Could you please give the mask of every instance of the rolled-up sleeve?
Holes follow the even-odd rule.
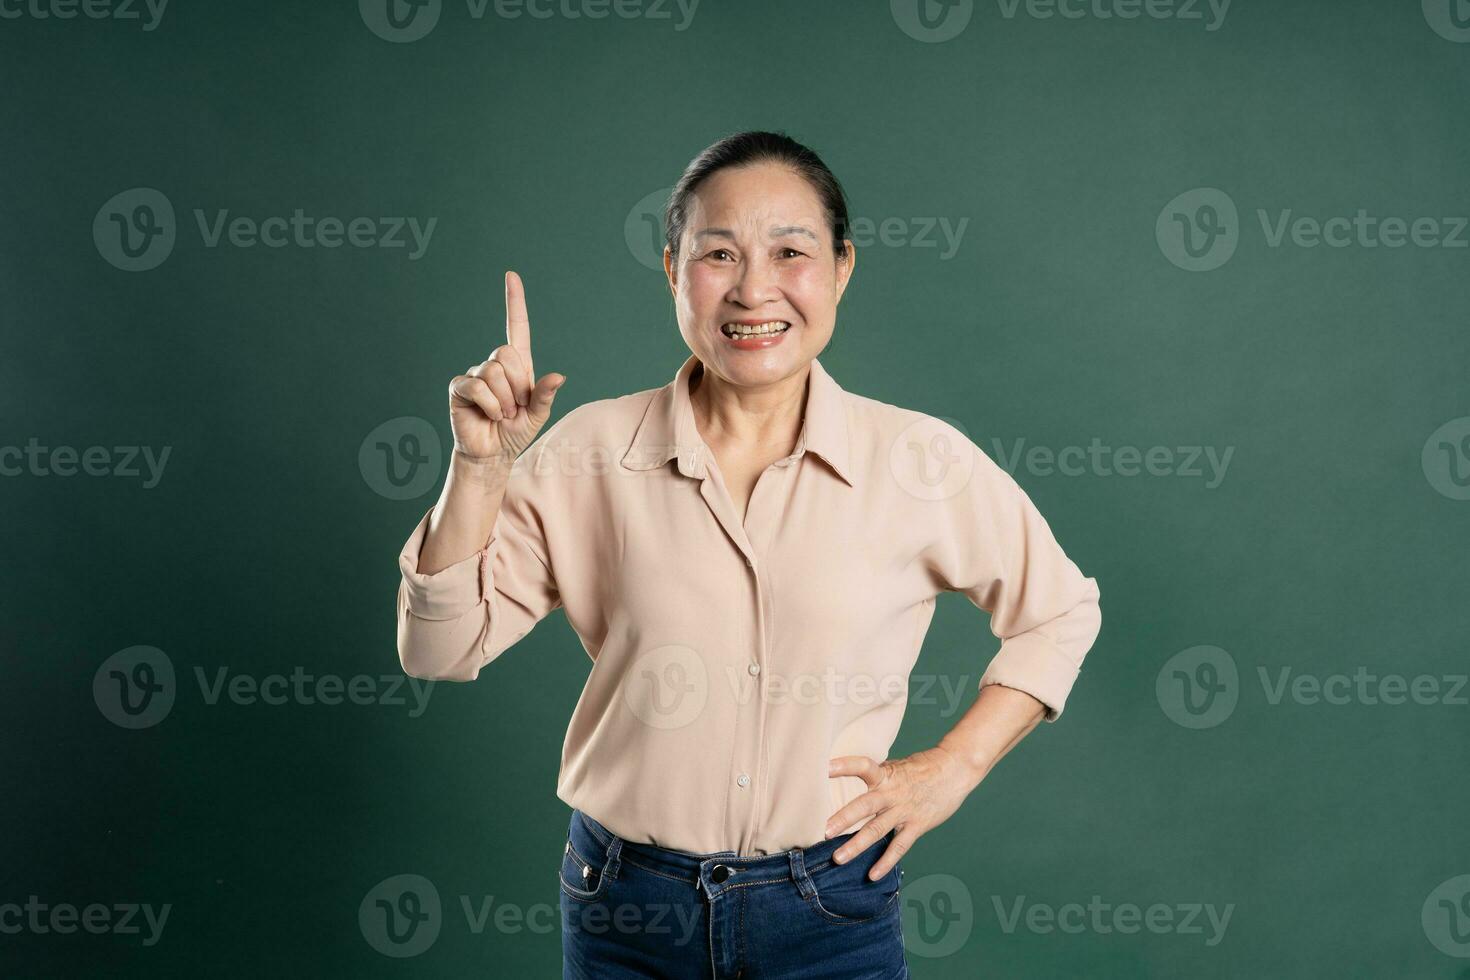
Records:
[[[406,674],[417,678],[464,681],[475,680],[483,667],[530,632],[537,623],[562,603],[548,563],[537,547],[537,522],[528,518],[533,514],[514,475],[488,541],[481,551],[429,575],[416,571],[432,509],[421,518],[397,558],[401,575],[397,604],[399,659]]]
[[[975,460],[970,478],[961,491],[938,504],[941,528],[926,558],[942,589],[964,593],[976,606],[990,613],[990,630],[1003,642],[979,681],[980,689],[995,683],[1031,694],[1046,707],[1045,721],[1059,718],[1086,655],[1100,632],[1101,620],[1098,585],[1065,554],[1042,515],[1014,479],[968,439],[966,443]]]

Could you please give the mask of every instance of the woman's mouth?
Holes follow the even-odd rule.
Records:
[[[761,349],[776,345],[790,328],[791,324],[786,321],[775,320],[756,324],[729,322],[722,325],[721,334],[737,349]]]

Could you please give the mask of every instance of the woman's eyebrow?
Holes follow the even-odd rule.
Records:
[[[817,236],[804,226],[793,225],[774,228],[770,233],[771,237],[782,237],[794,234],[804,235],[814,241],[818,241]],[[695,240],[706,237],[720,237],[733,240],[735,236],[731,230],[724,228],[712,228],[703,229],[694,235]]]

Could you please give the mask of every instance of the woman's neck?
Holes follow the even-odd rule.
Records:
[[[769,449],[775,447],[782,452],[791,452],[801,431],[810,367],[793,377],[758,388],[733,385],[713,376],[701,362],[690,378],[691,401],[697,426],[707,444],[714,445]]]

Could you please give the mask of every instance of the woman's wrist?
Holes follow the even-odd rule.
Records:
[[[450,473],[451,479],[477,486],[491,492],[503,489],[509,477],[515,458],[513,454],[501,453],[482,457],[472,456],[465,453],[456,446],[451,453]]]

